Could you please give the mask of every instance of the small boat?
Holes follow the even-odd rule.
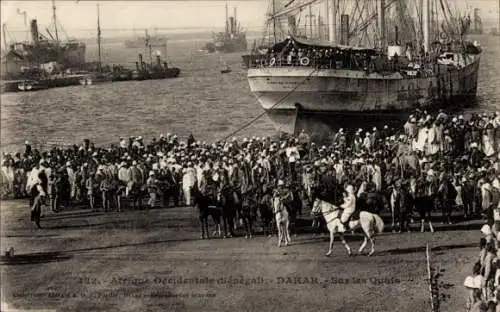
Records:
[[[221,74],[230,73],[232,71],[230,67],[229,66],[225,66],[227,67],[221,70],[220,71]]]
[[[34,80],[25,80],[23,81],[18,83],[18,86],[17,86],[20,91],[34,91],[39,90],[46,89],[49,87],[48,86],[43,84],[38,81]]]
[[[98,73],[94,73],[96,74],[91,74],[84,77],[80,79],[79,83],[82,85],[92,85],[105,83],[114,81],[113,80],[113,76],[112,74]]]

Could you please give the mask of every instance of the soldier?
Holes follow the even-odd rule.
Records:
[[[346,191],[344,195],[344,202],[341,206],[342,209],[344,209],[341,216],[341,221],[344,226],[345,226],[345,230],[348,231],[349,230],[349,226],[348,222],[350,217],[354,212],[356,208],[356,197],[354,192],[354,188],[351,184],[346,187]]]

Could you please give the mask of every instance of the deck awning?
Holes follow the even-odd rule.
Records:
[[[275,51],[281,51],[292,44],[294,48],[316,48],[320,49],[323,48],[327,48],[335,50],[346,51],[361,52],[371,54],[375,54],[376,50],[371,48],[340,45],[324,40],[314,40],[299,38],[290,35],[288,38],[281,42],[274,45],[271,49]]]

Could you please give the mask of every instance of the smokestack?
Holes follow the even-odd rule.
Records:
[[[159,55],[156,56],[156,61],[157,67],[161,68],[161,59]]]
[[[235,29],[234,30],[235,26],[235,22],[234,17],[229,17],[230,30],[228,31],[232,34],[233,34]]]
[[[38,29],[37,25],[37,21],[38,20],[35,19],[31,20],[30,28],[31,32],[32,40],[35,44],[38,43],[39,39]]]
[[[137,71],[141,71],[141,69],[139,64],[140,63],[136,61],[135,63],[136,65],[136,69]]]
[[[168,67],[167,62],[163,62],[164,66],[164,69],[168,69]]]

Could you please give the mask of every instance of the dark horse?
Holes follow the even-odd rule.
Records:
[[[421,222],[421,232],[424,232],[424,223],[427,218],[431,232],[434,232],[431,221],[431,213],[433,209],[434,205],[433,195],[435,187],[433,186],[434,182],[429,182],[424,179],[426,178],[421,177],[417,181],[415,193],[414,204],[416,209],[420,216]]]
[[[268,186],[263,186],[261,191],[257,193],[257,208],[260,215],[264,235],[272,235],[274,231],[273,230],[273,223],[274,215],[272,209],[272,205],[271,201],[272,197],[272,188]]]
[[[399,233],[402,231],[406,231],[410,232],[409,226],[412,213],[412,209],[414,204],[414,200],[408,189],[406,185],[402,185],[397,181],[393,187],[392,185],[391,200],[390,198],[393,221],[393,232],[397,231]],[[396,222],[396,226],[394,225],[394,221]]]
[[[227,185],[227,186],[218,191],[218,206],[222,207],[222,214],[224,230],[224,237],[230,237],[234,236],[234,220],[236,216],[236,212],[241,209],[239,209],[241,202],[237,194],[231,186]]]
[[[201,224],[202,232],[201,239],[210,238],[208,226],[208,217],[211,217],[216,226],[216,232],[220,237],[221,233],[220,224],[222,213],[221,209],[217,205],[217,201],[215,197],[213,189],[208,188],[204,195],[197,187],[193,187],[192,192],[195,203],[198,207],[199,211],[199,216]]]
[[[257,195],[254,188],[248,188],[242,196],[242,201],[240,207],[240,216],[243,220],[246,234],[245,238],[252,238],[253,234],[253,222],[255,218],[256,214],[256,208],[258,203],[257,199]]]
[[[442,215],[442,222],[447,222],[451,225],[451,216],[454,204],[457,196],[457,192],[451,181],[445,178],[440,182],[439,187],[437,194],[437,201],[436,201],[439,205],[441,209]]]
[[[364,211],[376,214],[380,214],[382,211],[388,207],[388,202],[386,196],[381,193],[375,192],[371,191],[373,192],[368,192],[360,194],[356,201],[356,210],[360,211]]]
[[[298,213],[302,211],[302,207],[303,203],[301,198],[300,196],[300,192],[299,188],[297,184],[292,184],[290,188],[291,197],[289,201],[285,204],[285,208],[286,207],[290,217],[290,233],[293,235],[297,235],[296,226],[296,224]]]

